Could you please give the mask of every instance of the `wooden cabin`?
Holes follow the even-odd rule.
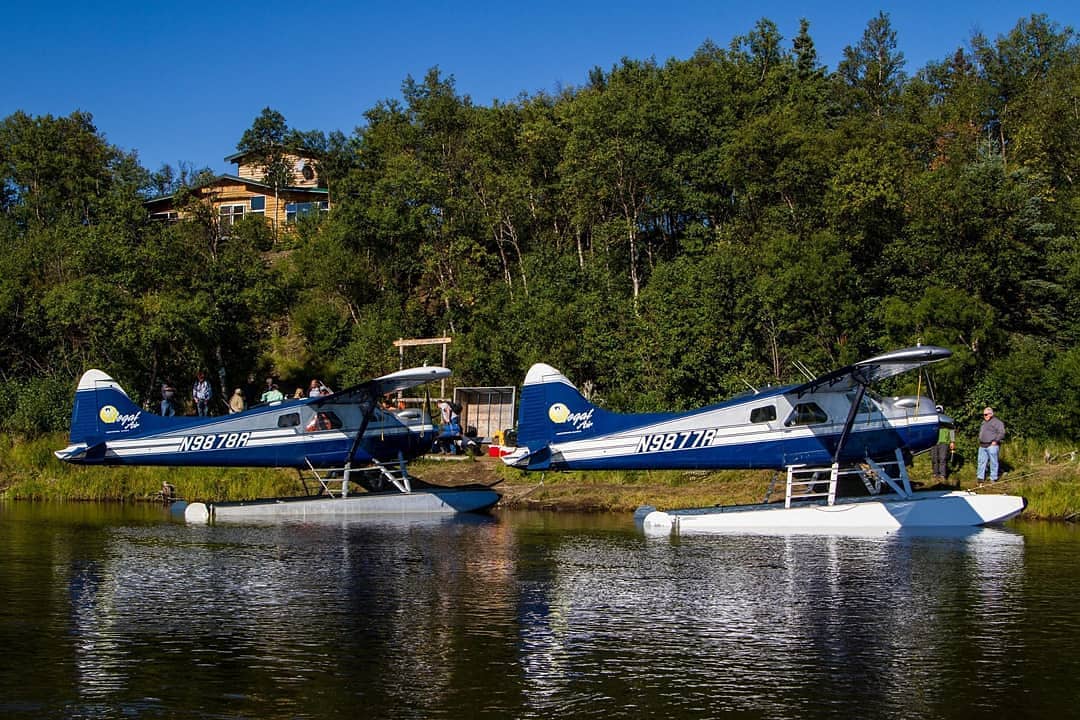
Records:
[[[237,166],[237,174],[223,174],[210,179],[191,189],[199,200],[209,203],[215,210],[223,230],[249,214],[264,216],[273,228],[285,232],[300,217],[309,213],[329,211],[329,196],[327,188],[320,183],[315,164],[315,158],[286,153],[285,158],[292,170],[292,179],[287,186],[275,188],[264,181],[262,167],[253,160],[252,153],[239,152],[224,158]],[[190,213],[177,203],[177,195],[166,195],[144,202],[151,218],[169,221],[184,220]]]

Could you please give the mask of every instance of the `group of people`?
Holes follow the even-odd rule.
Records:
[[[978,435],[978,447],[976,474],[977,483],[985,482],[989,470],[989,480],[992,484],[998,481],[1000,473],[999,455],[1000,445],[1004,439],[1006,430],[1003,422],[996,416],[992,407],[987,406],[983,409],[982,416],[983,420]],[[931,449],[932,474],[935,481],[946,482],[949,474],[949,461],[955,451],[955,427],[942,423],[939,428],[938,442]],[[942,413],[942,406],[937,406],[937,412]]]
[[[302,399],[306,397],[315,398],[332,394],[332,390],[320,380],[313,378],[310,382],[306,395],[303,387],[297,387],[291,399]],[[267,377],[264,392],[260,395],[259,402],[264,404],[282,401],[286,398],[272,377]],[[234,392],[234,397],[243,400],[242,389],[238,388]],[[230,402],[231,412],[239,412]]]
[[[210,401],[213,396],[212,387],[203,371],[198,371],[192,389],[192,401],[198,416],[208,416],[210,412]],[[175,416],[177,412],[177,405],[176,390],[172,383],[166,381],[161,384],[161,396],[160,415],[165,416]]]
[[[213,395],[213,389],[204,372],[199,370],[192,386],[191,397],[197,416],[210,416],[211,402]],[[161,384],[161,394],[160,415],[165,416],[177,416],[177,402],[176,389],[169,380]],[[258,403],[270,403],[285,400],[284,395],[272,377],[267,377],[265,389],[259,397]],[[248,408],[247,398],[242,388],[236,387],[227,404],[230,413],[242,412]],[[314,398],[332,394],[332,390],[320,380],[312,378],[306,396]],[[302,399],[305,395],[303,388],[297,388],[293,398]]]

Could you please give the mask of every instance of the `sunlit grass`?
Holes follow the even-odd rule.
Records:
[[[234,468],[187,468],[75,466],[60,462],[52,452],[68,444],[64,435],[49,435],[30,440],[18,440],[5,435],[0,441],[0,497],[8,499],[94,501],[150,501],[158,498],[164,481],[172,484],[180,497],[190,500],[242,500],[303,494],[304,489],[294,470]]]

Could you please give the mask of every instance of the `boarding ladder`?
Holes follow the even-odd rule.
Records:
[[[322,494],[332,497],[347,497],[349,493],[349,482],[357,483],[375,490],[381,490],[391,485],[406,494],[411,492],[410,476],[408,474],[404,460],[400,458],[395,462],[382,462],[374,461],[371,465],[361,468],[338,467],[332,468],[315,468],[309,460],[306,461],[310,475],[322,486]],[[307,483],[302,472],[298,471],[306,490]],[[358,476],[364,478],[366,482],[361,481]]]
[[[887,461],[875,461],[867,457],[864,463],[853,467],[842,468],[836,463],[828,466],[788,465],[785,500],[785,508],[790,508],[793,502],[824,498],[829,506],[835,504],[837,489],[840,477],[848,475],[858,475],[871,495],[879,495],[885,484],[900,497],[907,499],[912,496],[912,489],[902,451],[898,448],[895,452],[896,459]],[[896,476],[890,475],[889,467]],[[825,490],[818,489],[824,484]]]
[[[800,501],[826,497],[828,506],[834,504],[839,477],[842,472],[836,463],[830,466],[813,467],[804,464],[787,466],[787,475],[785,499],[785,508],[790,508],[793,501]],[[825,491],[818,490],[823,485],[827,487]]]

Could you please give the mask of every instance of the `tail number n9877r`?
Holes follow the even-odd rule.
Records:
[[[635,453],[644,453],[697,448],[711,445],[717,433],[716,428],[670,433],[661,433],[642,436],[636,448]]]

